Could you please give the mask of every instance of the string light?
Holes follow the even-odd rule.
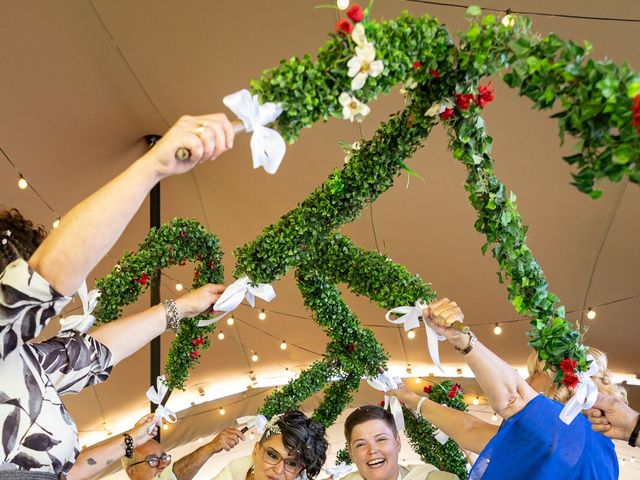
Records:
[[[337,0],[337,2],[336,3],[339,10],[344,10],[348,8],[349,6],[349,0]]]
[[[203,442],[203,438],[201,437],[199,438],[198,438],[197,442],[200,444],[204,443]]]
[[[55,229],[59,228],[60,224],[60,218],[57,218],[52,224],[53,229]]]
[[[259,320],[265,320],[266,318],[266,313],[263,308],[259,313],[258,316]]]
[[[259,358],[256,352],[253,352],[252,357],[251,355],[251,359],[253,362],[257,362]]]
[[[228,317],[227,322],[226,320],[227,325],[232,326],[234,324],[234,320],[233,316],[229,316],[231,317]]]
[[[218,337],[219,340],[224,340],[225,336],[223,332],[219,332]]]
[[[19,189],[24,190],[28,188],[29,186],[29,185],[27,181],[22,175],[23,174],[19,174],[19,176],[18,185]]]
[[[416,335],[415,331],[413,330],[409,330],[408,334],[407,332],[407,337],[410,339],[414,339]]]
[[[286,350],[287,348],[287,344],[285,340],[284,339],[280,345],[280,349],[282,350]]]
[[[589,308],[586,316],[587,316],[588,319],[591,320],[595,319],[597,315],[595,311],[591,308]]]
[[[251,440],[254,440],[255,436],[253,432],[251,432],[249,436],[250,441]]]
[[[515,17],[515,16],[511,14],[511,10],[509,9],[508,9],[505,15],[502,19],[501,22],[505,27],[512,28],[514,27],[516,18]]]
[[[169,427],[167,423],[164,423],[162,427],[162,429],[166,431],[166,429],[167,431]]]
[[[496,324],[493,330],[493,333],[496,335],[500,335],[502,332],[502,326],[501,328],[500,324]]]
[[[420,384],[422,380],[420,377],[415,377],[415,382],[416,384]]]
[[[183,285],[181,283],[177,283],[175,286],[175,290],[179,292],[183,290]]]
[[[224,408],[222,407],[220,407],[219,410],[219,414],[221,415],[225,415],[226,412]]]
[[[472,400],[473,405],[479,405],[479,398],[477,395],[473,400],[473,402]]]
[[[498,417],[496,413],[493,413],[492,418],[491,416],[492,421],[496,422],[498,419]]]

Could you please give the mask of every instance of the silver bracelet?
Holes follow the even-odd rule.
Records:
[[[177,306],[174,300],[169,299],[162,302],[166,315],[166,327],[170,330],[177,334],[179,330],[180,317],[178,311]]]
[[[417,413],[418,417],[422,417],[421,409],[422,405],[427,398],[426,396],[421,396],[417,404],[416,411],[416,415]]]

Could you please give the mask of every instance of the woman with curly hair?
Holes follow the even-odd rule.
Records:
[[[0,428],[2,435],[0,446],[0,479],[56,479],[70,471],[79,453],[77,429],[59,397],[107,379],[113,366],[165,331],[170,314],[175,331],[181,318],[194,316],[208,309],[224,290],[223,286],[207,285],[172,302],[175,308],[169,313],[160,305],[95,329],[91,336],[69,330],[43,343],[32,343],[50,319],[59,313],[83,283],[90,272],[115,243],[153,186],[164,178],[189,171],[197,164],[215,158],[232,146],[234,129],[224,115],[213,114],[197,117],[182,117],[151,150],[122,173],[67,213],[58,228],[47,237],[43,228],[25,219],[16,208],[0,212]],[[74,470],[73,480],[80,480],[94,475],[123,454],[132,455],[135,446],[148,440],[148,435],[124,435],[110,441],[109,446]],[[178,148],[188,148],[191,157],[183,161],[175,159]],[[150,419],[142,430],[151,430],[154,419]]]
[[[231,461],[213,480],[276,480],[313,479],[319,474],[325,461],[328,442],[325,436],[325,427],[321,424],[310,419],[301,412],[296,410],[292,410],[278,416],[274,416],[268,423],[261,438],[255,445],[251,456],[243,457]]]

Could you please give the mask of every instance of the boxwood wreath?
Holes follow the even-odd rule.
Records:
[[[574,187],[596,199],[603,193],[594,187],[599,179],[639,181],[640,78],[628,66],[587,59],[591,46],[564,41],[554,34],[543,37],[530,33],[530,19],[509,17],[503,23],[493,15],[482,16],[478,7],[468,9],[469,28],[455,44],[448,31],[434,17],[415,18],[404,12],[398,19],[378,23],[369,20],[371,4],[360,21],[341,20],[336,33],[319,51],[315,60],[308,56],[283,60],[277,68],[268,70],[250,86],[261,102],[277,102],[284,108],[274,127],[292,144],[302,129],[333,116],[360,120],[369,112],[366,103],[403,82],[408,105],[379,127],[372,139],[362,141],[358,148],[348,148],[349,160],[299,205],[263,231],[257,239],[236,249],[236,278],[246,274],[256,283],[273,283],[293,267],[306,306],[330,338],[324,357],[267,398],[260,412],[268,417],[294,407],[324,388],[324,399],[313,415],[316,420],[330,426],[351,399],[363,376],[372,376],[386,366],[387,356],[370,331],[362,328],[335,285],[344,282],[354,293],[367,296],[384,308],[413,304],[416,300],[431,301],[436,293],[416,275],[378,253],[365,251],[334,231],[359,217],[361,210],[388,189],[406,166],[406,162],[423,143],[434,125],[440,122],[448,132],[452,155],[468,169],[465,187],[478,216],[474,227],[487,238],[481,252],[490,251],[499,264],[498,281],[507,283],[507,295],[517,312],[531,319],[530,344],[555,372],[557,384],[576,385],[578,373],[588,366],[580,335],[565,319],[565,309],[549,290],[542,270],[526,244],[526,227],[517,211],[516,198],[494,174],[491,153],[492,140],[485,128],[481,110],[494,99],[491,84],[482,84],[484,78],[502,72],[505,83],[533,101],[534,109],[556,109],[561,139],[568,135],[576,139],[574,154],[563,158],[578,169],[572,174]],[[98,312],[104,322],[116,317],[121,306],[139,296],[142,277],[174,263],[202,256],[194,286],[210,281],[222,282],[218,242],[197,224],[178,220],[150,234],[137,255],[124,255],[120,268],[98,284],[103,291]],[[440,447],[432,436],[433,425],[408,417],[407,434],[424,461],[464,477],[465,458],[452,440]],[[195,345],[213,327],[199,328],[190,322],[175,340],[166,366],[171,387],[182,387],[189,367],[195,363],[193,347],[208,348],[208,341]],[[383,64],[360,66],[360,73],[370,73],[362,83],[348,75],[354,50],[357,58],[365,49]],[[442,400],[456,408],[466,409],[460,393]],[[187,242],[179,232],[193,233],[194,243]],[[450,389],[445,381],[436,391]]]

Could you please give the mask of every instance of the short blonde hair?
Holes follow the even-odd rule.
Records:
[[[527,363],[528,372],[530,377],[536,375],[545,375],[548,380],[548,386],[544,393],[548,397],[553,399],[561,403],[565,403],[571,399],[575,393],[575,388],[570,388],[565,385],[556,386],[555,381],[556,368],[545,369],[545,361],[539,359],[538,354],[535,350],[529,357]],[[588,347],[588,354],[592,356],[599,368],[599,372],[595,375],[591,377],[600,392],[614,396],[620,399],[626,404],[628,404],[627,393],[625,389],[617,384],[613,383],[612,375],[608,368],[608,361],[607,356],[604,352],[592,347]]]

